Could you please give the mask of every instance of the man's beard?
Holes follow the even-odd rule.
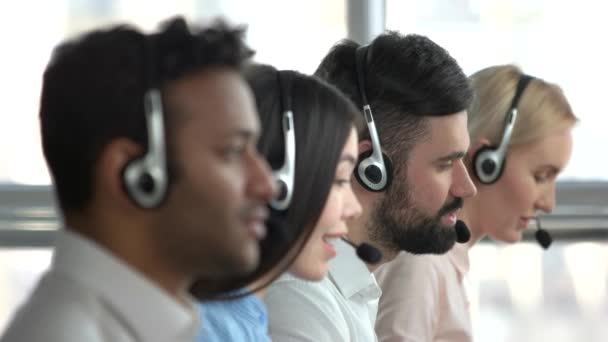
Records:
[[[415,254],[443,254],[450,250],[456,242],[456,233],[454,227],[441,224],[441,217],[451,211],[462,208],[463,202],[462,198],[455,198],[451,201],[444,204],[440,210],[434,215],[429,215],[413,206],[410,194],[406,187],[406,181],[401,182],[394,182],[387,191],[384,197],[376,206],[368,225],[368,230],[371,241],[376,243],[383,247],[386,251],[396,253],[400,251],[405,251]]]

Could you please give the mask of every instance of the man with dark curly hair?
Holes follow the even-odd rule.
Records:
[[[365,263],[358,258],[352,247],[341,241],[336,242],[337,256],[330,264],[328,277],[317,283],[284,277],[267,290],[265,298],[269,313],[270,333],[273,341],[358,342],[376,341],[375,323],[381,290],[372,272],[393,259],[402,251],[418,254],[441,254],[451,250],[457,239],[455,227],[458,212],[464,200],[477,192],[462,161],[469,146],[466,111],[473,94],[466,76],[458,64],[445,49],[426,37],[413,34],[404,36],[396,32],[385,32],[365,46],[346,40],[336,44],[324,58],[315,74],[334,85],[356,103],[368,125],[359,135],[359,158],[352,183],[353,189],[363,208],[363,214],[349,224],[348,239],[355,244],[369,243],[378,248],[383,256],[378,263]]]
[[[1,341],[192,341],[199,325],[188,290],[196,278],[211,279],[248,273],[258,265],[259,241],[265,236],[266,203],[275,192],[269,169],[255,148],[260,128],[252,96],[241,74],[241,64],[253,54],[242,42],[242,30],[231,28],[220,22],[201,29],[191,29],[182,18],[174,18],[153,34],[144,34],[126,25],[90,32],[57,48],[44,74],[40,111],[42,144],[66,227],[59,232],[51,268],[42,278],[30,298],[17,313]]]

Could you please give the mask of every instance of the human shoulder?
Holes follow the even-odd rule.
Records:
[[[340,294],[334,284],[326,277],[320,281],[310,281],[304,280],[291,276],[283,276],[271,285],[267,290],[264,297],[264,302],[268,305],[276,305],[283,301],[289,301],[293,300],[303,303],[307,303],[311,306],[319,307],[320,309],[339,312],[340,311],[337,298]]]
[[[447,269],[450,265],[449,259],[447,255],[434,255],[430,254],[416,255],[406,252],[400,252],[393,260],[380,266],[374,273],[377,279],[381,283],[386,279],[395,278],[418,279],[425,276],[432,279],[438,279],[443,278]]]
[[[349,341],[349,329],[339,302],[339,292],[330,280],[326,278],[318,282],[307,281],[288,276],[280,279],[271,285],[264,296],[264,301],[267,306],[269,315],[269,330],[273,341],[289,340],[308,341]]]
[[[3,337],[2,342],[15,341],[47,341],[51,342],[58,341],[103,341],[102,328],[99,320],[102,311],[99,299],[85,288],[61,274],[55,273],[48,273],[42,278],[30,297],[18,310]]]

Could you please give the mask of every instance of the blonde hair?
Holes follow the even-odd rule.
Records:
[[[515,94],[515,90],[522,73],[520,69],[513,65],[501,65],[485,68],[475,73],[469,77],[475,96],[468,110],[468,127],[471,141],[475,142],[482,138],[487,138],[493,146],[499,144],[503,134],[506,115]],[[560,87],[535,77],[527,86],[523,92],[517,106],[518,113],[510,142],[510,146],[528,143],[546,136],[556,131],[573,126],[578,121]]]

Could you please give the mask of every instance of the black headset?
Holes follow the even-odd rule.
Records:
[[[523,74],[520,78],[517,85],[514,97],[507,113],[505,122],[505,126],[500,144],[497,146],[485,146],[479,149],[475,154],[473,158],[473,171],[477,179],[483,184],[491,184],[496,182],[500,177],[505,167],[507,150],[511,139],[512,133],[516,120],[518,112],[517,106],[522,95],[527,85],[534,77]]]
[[[390,158],[382,152],[381,144],[374,121],[371,108],[366,96],[365,85],[365,67],[368,57],[368,46],[362,46],[357,48],[355,57],[358,89],[360,94],[363,107],[363,112],[368,129],[372,145],[371,149],[359,155],[355,171],[355,177],[363,187],[372,192],[380,192],[386,190],[390,185],[392,181],[392,164]]]
[[[151,39],[147,38],[145,43],[147,55],[147,62],[148,88],[144,94],[144,107],[148,141],[148,151],[143,155],[128,162],[122,172],[123,183],[129,197],[140,207],[145,209],[156,208],[163,202],[166,197],[168,188],[168,176],[166,159],[165,132],[163,106],[161,93],[157,86],[154,52]]]
[[[273,177],[279,188],[279,192],[277,197],[270,201],[270,206],[276,210],[284,210],[288,209],[292,199],[294,185],[295,163],[295,137],[293,119],[293,114],[291,104],[291,86],[290,77],[280,71],[277,71],[277,79],[279,91],[279,95],[281,106],[280,111],[282,116],[281,121],[281,127],[284,138],[284,161],[282,166],[277,170],[273,172]]]

